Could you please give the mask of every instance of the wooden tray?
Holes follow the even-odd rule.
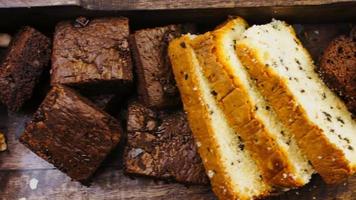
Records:
[[[251,23],[258,23],[267,22],[273,18],[282,19],[294,24],[298,33],[304,44],[309,50],[316,61],[327,43],[337,35],[348,32],[352,23],[356,22],[356,1],[318,0],[254,0],[237,1],[213,0],[157,0],[153,1],[141,0],[28,0],[1,0],[0,5],[0,32],[14,33],[21,25],[30,25],[50,35],[52,34],[56,23],[61,20],[74,18],[82,15],[91,17],[110,16],[126,16],[130,18],[131,29],[135,30],[146,27],[153,27],[170,23],[194,22],[198,24],[201,32],[210,29],[225,19],[229,15],[241,15]],[[121,149],[119,148],[112,153],[95,176],[91,187],[82,186],[76,182],[72,182],[67,176],[55,169],[49,164],[39,158],[19,143],[17,139],[24,129],[25,123],[31,119],[31,115],[38,105],[42,96],[40,92],[20,113],[8,113],[5,108],[0,106],[0,130],[6,133],[8,141],[9,150],[0,154],[0,199],[8,200],[25,198],[34,200],[45,199],[152,199],[216,199],[208,186],[188,186],[140,177],[130,177],[123,174],[121,160]],[[335,200],[356,200],[356,176],[350,178],[342,184],[333,186],[325,184],[318,175],[315,175],[310,184],[300,189],[290,191],[280,196],[272,197],[268,199],[290,200],[294,199],[305,200],[310,199]],[[31,189],[29,183],[36,178],[38,182],[37,189]]]

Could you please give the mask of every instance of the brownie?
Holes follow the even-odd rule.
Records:
[[[326,84],[340,96],[345,102],[349,110],[356,116],[356,35],[348,37],[348,36],[343,35],[334,39],[325,50],[322,57],[321,56],[319,71],[322,77]]]
[[[27,100],[31,98],[36,84],[39,82],[41,75],[48,65],[51,52],[51,43],[50,39],[33,28],[29,27],[23,27],[16,35],[12,41],[5,55],[0,68],[0,99],[3,104],[6,105],[9,110],[16,111],[20,109]]]
[[[54,37],[52,58],[51,81],[51,85],[62,84],[72,86],[82,90],[82,92],[93,93],[102,93],[123,92],[128,91],[132,83],[133,78],[130,51],[128,42],[129,30],[128,18],[116,17],[118,18],[101,18],[90,21],[85,18],[79,18],[74,22],[67,21],[57,24]]]
[[[137,102],[131,102],[128,107],[127,135],[128,139],[124,155],[125,172],[128,173],[154,177],[160,179],[164,179],[175,180],[182,183],[201,184],[208,184],[208,179],[205,173],[203,165],[192,136],[185,114],[181,111],[161,111],[157,112],[144,106]]]
[[[121,137],[122,131],[121,127],[118,121],[97,107],[87,99],[79,95],[74,91],[64,86],[54,86],[50,91],[41,105],[34,115],[32,120],[26,127],[24,132],[20,138],[21,142],[39,156],[53,165],[73,179],[82,183],[87,184],[94,173],[104,159],[118,143]]]
[[[195,29],[191,26],[175,25],[168,25],[168,26],[139,30],[130,36],[130,43],[135,64],[135,69],[137,76],[138,90],[139,100],[148,107],[161,108],[176,106],[180,103],[179,92],[176,85],[167,53],[167,47],[169,42],[173,39],[179,36],[184,32]]]

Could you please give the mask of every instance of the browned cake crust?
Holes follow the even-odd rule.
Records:
[[[25,27],[19,31],[13,40],[5,56],[0,68],[0,94],[1,102],[6,105],[9,110],[16,111],[20,109],[25,102],[27,100],[31,98],[35,86],[39,81],[42,73],[49,61],[51,49],[50,39],[31,27]]]
[[[321,56],[319,71],[325,83],[342,98],[345,102],[349,110],[356,116],[356,39],[354,38],[344,36],[340,36],[335,38],[324,51],[322,58]]]
[[[126,147],[124,156],[125,170],[128,173],[150,176],[161,179],[172,179],[179,182],[197,184],[208,184],[209,181],[205,173],[204,167],[196,148],[185,114],[181,111],[162,111],[156,112],[148,108],[137,102],[131,102],[128,108],[128,120],[127,125],[128,143]]]
[[[86,184],[90,178],[110,151],[117,145],[120,139],[122,131],[118,121],[101,110],[86,99],[80,96],[70,89],[62,86],[55,86],[48,94],[40,107],[34,115],[32,120],[27,126],[23,134],[20,138],[21,142],[40,157],[49,162],[73,179]]]
[[[129,27],[127,18],[101,18],[90,21],[83,18],[79,18],[73,23],[68,21],[59,23],[56,27],[53,46],[52,63],[52,72],[51,81],[52,85],[57,84],[62,84],[74,86],[86,91],[98,93],[125,91],[132,82],[133,77],[132,72],[132,66],[128,41]]]
[[[167,51],[168,43],[173,39],[181,35],[183,29],[182,25],[168,25],[168,26],[149,29],[144,29],[136,31],[130,38],[130,42],[135,62],[135,68],[137,76],[138,86],[138,93],[140,101],[150,107],[162,108],[166,107],[175,106],[180,103],[179,92],[176,86],[171,67],[171,64],[168,58]]]

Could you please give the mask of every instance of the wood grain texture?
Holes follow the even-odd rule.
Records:
[[[216,199],[208,186],[193,186],[187,187],[183,185],[171,183],[166,183],[162,181],[155,181],[151,179],[139,178],[134,179],[124,175],[122,170],[114,168],[106,168],[100,170],[97,174],[94,181],[90,187],[82,186],[77,182],[73,182],[65,175],[57,170],[52,169],[30,170],[0,171],[0,199],[8,200],[24,198],[28,200],[63,200],[76,199],[74,200],[99,199],[111,200],[118,199],[144,199],[148,200],[159,199],[177,199],[208,200]],[[36,189],[31,189],[29,183],[32,178],[38,179],[38,184]]]
[[[83,0],[81,4],[84,8],[92,9],[115,10],[150,10],[173,9],[195,9],[218,8],[224,8],[247,7],[266,7],[289,6],[296,6],[319,5],[323,5],[339,3],[348,3],[353,1],[347,0],[239,0],[235,1],[227,0],[165,0],[157,0],[153,1],[145,0]]]
[[[67,5],[79,6],[80,4],[80,0],[3,0],[1,1],[0,2],[0,8],[20,7],[25,7],[29,8],[31,7],[50,6],[69,6]]]
[[[291,6],[299,6],[322,5],[346,3],[354,2],[351,0],[239,0],[235,1],[227,0],[156,0],[2,0],[0,3],[0,8],[19,7],[29,7],[52,6],[66,6],[70,5],[75,6],[81,6],[88,9],[111,10],[151,10],[174,9],[191,9],[224,8],[247,7],[268,7]]]

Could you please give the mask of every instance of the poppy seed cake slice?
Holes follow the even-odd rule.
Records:
[[[300,150],[295,139],[289,130],[280,121],[271,107],[264,99],[236,55],[234,45],[241,37],[248,25],[242,18],[236,18],[230,20],[212,32],[206,33],[195,38],[192,42],[192,46],[196,54],[205,77],[207,78],[212,93],[224,115],[233,129],[240,134],[242,139],[261,170],[264,179],[273,186],[290,188],[302,186],[309,182],[313,169],[308,163],[306,156]]]
[[[322,81],[315,71],[315,67],[309,54],[304,48],[298,39],[292,27],[281,21],[275,20],[266,25],[254,26],[245,31],[243,35],[243,39],[237,42],[235,51],[251,76],[256,80],[258,88],[273,108],[284,125],[291,130],[297,140],[299,145],[306,154],[316,170],[324,179],[328,183],[338,183],[355,172],[356,166],[356,123],[352,118],[345,105]]]
[[[187,113],[189,124],[198,147],[198,151],[201,157],[212,186],[212,189],[219,199],[239,199],[244,200],[258,198],[265,196],[270,192],[271,188],[261,177],[261,173],[259,169],[248,151],[243,148],[244,144],[238,135],[228,124],[227,120],[223,115],[210,91],[207,81],[202,72],[194,52],[190,45],[190,36],[184,36],[172,41],[169,46],[169,55],[172,65],[175,77],[183,102],[184,108]]]

